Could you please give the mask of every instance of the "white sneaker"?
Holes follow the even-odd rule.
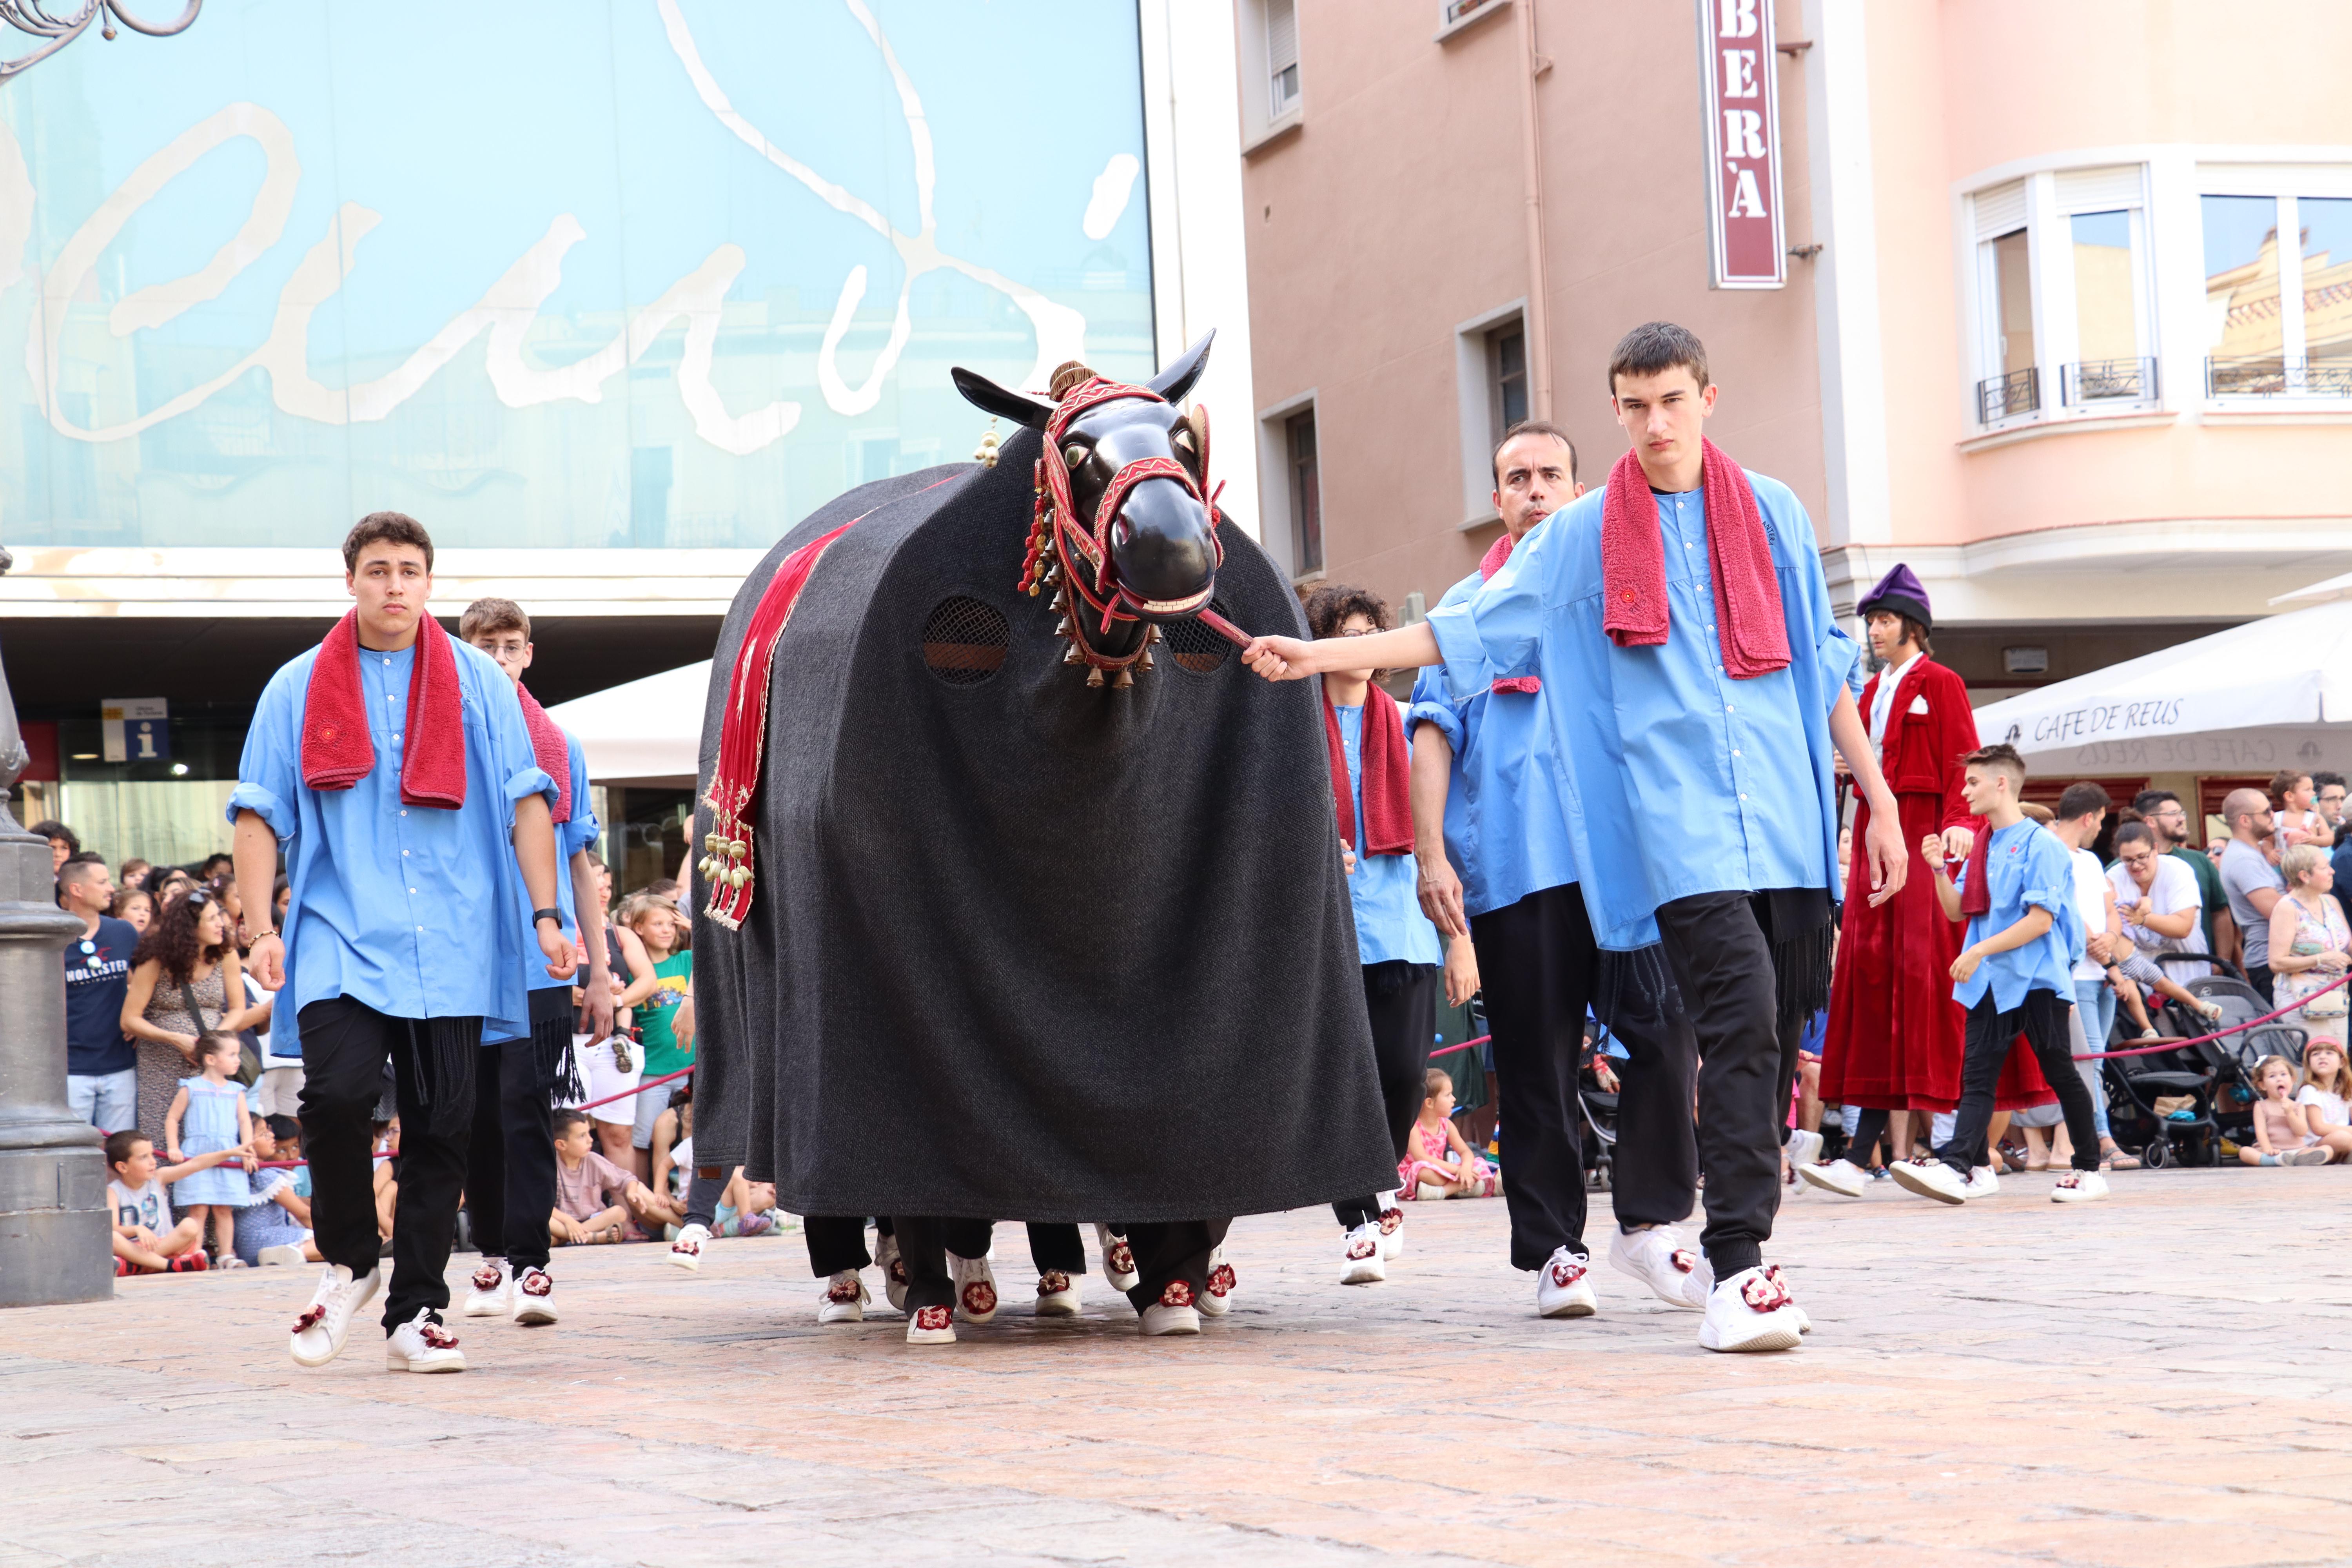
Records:
[[[511,1321],[521,1326],[546,1326],[557,1322],[557,1313],[552,1304],[552,1279],[542,1268],[525,1268],[516,1279],[512,1299]]]
[[[1164,1289],[1160,1301],[1145,1309],[1140,1315],[1140,1333],[1146,1337],[1201,1333],[1201,1319],[1194,1304],[1194,1294],[1188,1281],[1171,1280]],[[1359,1231],[1372,1228],[1365,1226]]]
[[[1940,1159],[1894,1163],[1889,1167],[1891,1175],[1897,1184],[1911,1193],[1950,1205],[1961,1205],[1969,1200],[1968,1182]]]
[[[1223,1247],[1213,1248],[1204,1290],[1194,1302],[1195,1310],[1203,1316],[1223,1316],[1231,1310],[1230,1296],[1237,1283],[1237,1277],[1232,1266],[1224,1261]]]
[[[1443,1201],[1451,1195],[1451,1189],[1442,1184],[1420,1182],[1416,1184],[1415,1194],[1417,1201]]]
[[[1040,1273],[1037,1288],[1037,1299],[1034,1310],[1036,1316],[1075,1317],[1080,1314],[1080,1277],[1058,1270],[1048,1270]]]
[[[1833,1162],[1799,1163],[1796,1168],[1797,1174],[1810,1185],[1850,1197],[1860,1197],[1867,1190],[1871,1178],[1867,1171],[1843,1158]]]
[[[711,1239],[709,1229],[701,1224],[690,1224],[680,1229],[670,1248],[667,1260],[675,1266],[689,1271],[698,1271],[703,1246]]]
[[[1391,1204],[1378,1212],[1377,1222],[1381,1240],[1381,1255],[1383,1262],[1392,1261],[1402,1257],[1404,1247],[1402,1226],[1404,1219],[1401,1210]]]
[[[987,1257],[968,1259],[949,1252],[947,1257],[956,1290],[956,1316],[964,1321],[979,1324],[991,1321],[996,1313],[999,1299],[990,1260]]]
[[[877,1265],[881,1270],[887,1299],[892,1308],[904,1313],[908,1286],[907,1270],[894,1234],[878,1237],[874,1252]],[[914,1341],[908,1342],[930,1342]]]
[[[2331,1163],[2331,1151],[2323,1146],[2311,1146],[2287,1152],[2281,1156],[2281,1164],[2288,1166],[2323,1165]]]
[[[1539,1316],[1546,1318],[1580,1318],[1595,1314],[1598,1301],[1589,1278],[1589,1260],[1564,1246],[1555,1250],[1539,1273],[1537,1302]]]
[[[471,1275],[469,1290],[463,1307],[463,1314],[468,1318],[507,1316],[510,1310],[513,1279],[510,1263],[501,1258],[488,1258]]]
[[[436,1311],[428,1308],[420,1310],[412,1319],[395,1328],[386,1341],[388,1370],[399,1372],[427,1373],[464,1372],[467,1366],[457,1337],[446,1332]]]
[[[1754,1267],[1720,1282],[1711,1293],[1698,1340],[1704,1349],[1728,1352],[1778,1351],[1798,1348],[1802,1331],[1793,1299],[1776,1272]]]
[[[1348,1233],[1344,1242],[1341,1284],[1353,1285],[1382,1281],[1386,1278],[1379,1229],[1376,1222],[1357,1226]]]
[[[1801,1169],[1818,1162],[1824,1144],[1824,1138],[1820,1132],[1799,1129],[1791,1129],[1784,1149],[1793,1167]]]
[[[1693,1310],[1705,1310],[1706,1297],[1693,1292],[1690,1284],[1698,1266],[1698,1253],[1680,1246],[1680,1237],[1672,1226],[1658,1226],[1630,1233],[1619,1228],[1612,1240],[1609,1257],[1613,1267],[1643,1281],[1662,1300],[1673,1306]]]
[[[1787,1284],[1780,1264],[1763,1265],[1763,1272],[1768,1280],[1780,1287],[1789,1298],[1789,1308],[1795,1315],[1796,1325],[1801,1334],[1810,1334],[1811,1328],[1810,1320],[1801,1307],[1795,1302],[1792,1290]],[[1712,1276],[1711,1269],[1707,1275],[1711,1290]]]
[[[1996,1195],[1999,1190],[1999,1179],[1996,1172],[1992,1166],[1980,1166],[1972,1170],[1963,1186],[1968,1200],[1973,1201]]]
[[[257,1254],[258,1262],[262,1267],[278,1266],[298,1267],[307,1261],[302,1245],[298,1242],[262,1247]]]
[[[342,1350],[352,1316],[378,1294],[382,1287],[381,1271],[373,1268],[368,1275],[355,1279],[345,1265],[328,1265],[308,1307],[298,1320],[289,1340],[290,1354],[299,1366],[318,1367],[332,1360]]]
[[[1139,1281],[1131,1248],[1125,1236],[1114,1235],[1106,1225],[1097,1223],[1095,1226],[1103,1273],[1107,1282],[1114,1290],[1123,1293],[1135,1288]]]
[[[942,1306],[932,1306],[916,1310],[908,1318],[905,1342],[916,1345],[955,1343],[957,1336],[951,1309]]]
[[[817,1321],[820,1325],[863,1321],[865,1306],[870,1298],[858,1269],[844,1269],[832,1275],[821,1301]]]
[[[2104,1174],[2096,1171],[2073,1171],[2059,1179],[2051,1194],[2053,1202],[2073,1203],[2100,1200],[2108,1195],[2108,1184]]]

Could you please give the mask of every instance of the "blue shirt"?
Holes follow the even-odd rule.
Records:
[[[2049,931],[2023,947],[1985,956],[1968,980],[1955,984],[1954,1000],[1971,1008],[1990,991],[1996,1008],[2004,1013],[2021,1006],[2029,989],[2048,990],[2071,1000],[2074,994],[2073,965],[2085,950],[2084,930],[2073,894],[2073,852],[2039,824],[2028,818],[1992,833],[1986,865],[1990,894],[1990,912],[1969,918],[1965,941],[1969,946],[2008,930],[2034,907],[2049,910],[2053,918]],[[1966,889],[1966,866],[1954,878],[1955,887]]]
[[[121,1016],[127,991],[129,969],[141,933],[127,921],[100,915],[96,931],[68,942],[63,954],[67,1011],[67,1071],[73,1076],[101,1076],[131,1069],[136,1066],[135,1049],[121,1029]]]
[[[1535,660],[1553,742],[1551,752],[1584,897],[1601,947],[1622,951],[1656,941],[1653,916],[1659,904],[1701,893],[1818,887],[1837,897],[1836,819],[1828,717],[1848,688],[1858,648],[1834,617],[1809,518],[1786,485],[1748,474],[1767,531],[1791,654],[1787,668],[1752,679],[1734,680],[1722,668],[1701,492],[1654,495],[1668,590],[1670,633],[1664,645],[1620,648],[1604,633],[1600,536],[1606,489],[1588,493],[1528,535],[1493,578],[1463,603],[1441,605],[1429,616],[1455,698],[1474,697],[1499,675]]]
[[[467,794],[457,811],[403,804],[399,778],[413,648],[391,653],[359,649],[360,683],[376,762],[349,791],[314,792],[301,782],[302,719],[316,648],[282,666],[264,690],[248,731],[227,816],[251,809],[271,826],[284,852],[291,895],[284,927],[288,984],[273,1011],[273,1056],[298,1056],[299,1010],[312,1002],[345,995],[395,1017],[482,1016],[486,1037],[513,1037],[529,1032],[523,956],[539,952],[511,842],[515,801],[536,793],[553,799],[554,782],[537,766],[514,687],[487,654],[453,641],[466,735]]]
[[[1443,961],[1436,931],[1418,905],[1416,860],[1412,854],[1370,856],[1361,852],[1363,813],[1361,741],[1363,708],[1333,705],[1349,773],[1359,841],[1355,869],[1348,879],[1361,965],[1393,961],[1435,965]]]
[[[1464,912],[1474,916],[1509,907],[1533,892],[1577,881],[1577,866],[1550,747],[1551,731],[1541,693],[1479,691],[1466,700],[1455,700],[1447,687],[1444,667],[1429,667],[1418,676],[1407,721],[1409,730],[1430,723],[1444,735],[1454,752],[1444,816],[1445,848],[1463,883]],[[1483,586],[1475,571],[1444,594],[1440,607],[1461,604]],[[1507,675],[1536,674],[1532,662]]]
[[[552,906],[561,912],[564,935],[580,945],[571,861],[575,851],[593,847],[602,829],[590,805],[589,781],[583,748],[575,736],[565,731],[572,816],[567,822],[554,825],[558,853],[555,897]],[[571,976],[549,976],[545,958],[537,946],[530,893],[518,876],[515,893],[520,900],[520,913],[530,936],[522,958],[526,989],[534,992],[574,985],[584,982],[587,953],[581,949],[582,967]],[[484,1043],[527,1037],[495,1032],[486,1026]]]

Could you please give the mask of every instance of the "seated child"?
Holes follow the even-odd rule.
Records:
[[[133,1129],[110,1133],[104,1143],[110,1173],[108,1194],[112,1217],[112,1248],[117,1260],[117,1275],[205,1270],[209,1265],[202,1246],[203,1224],[194,1215],[174,1219],[164,1185],[244,1154],[243,1148],[212,1151],[174,1165],[159,1169],[152,1141]]]
[[[173,1196],[179,1210],[201,1223],[209,1215],[214,1235],[213,1267],[235,1268],[247,1266],[236,1256],[235,1235],[237,1210],[251,1202],[247,1178],[257,1163],[252,1152],[252,1121],[244,1089],[231,1079],[239,1064],[240,1043],[236,1035],[210,1031],[199,1037],[194,1057],[198,1075],[182,1079],[164,1119],[167,1156],[176,1165],[184,1163],[186,1155],[226,1151],[238,1153],[246,1169],[242,1173],[201,1166],[177,1183]]]
[[[2182,1005],[2209,1022],[2218,1022],[2224,1014],[2220,1003],[2200,999],[2169,978],[2164,968],[2140,953],[2128,937],[2118,937],[2111,944],[2116,956],[2107,970],[2107,979],[2117,994],[2120,1008],[2137,1027],[2137,1037],[2145,1041],[2158,1038],[2143,1000],[2143,991],[2151,991]],[[2098,1048],[2104,1048],[2104,1043],[2095,1043]]]
[[[2305,1105],[2294,1100],[2296,1073],[2285,1058],[2274,1055],[2263,1058],[2254,1068],[2253,1078],[2261,1098],[2254,1103],[2252,1122],[2256,1146],[2240,1148],[2239,1156],[2242,1163],[2263,1166],[2326,1164],[2334,1155],[2309,1126]]]
[[[396,1210],[400,1161],[400,1123],[397,1115],[373,1123],[373,1181],[382,1256],[389,1258]]]
[[[322,1261],[312,1241],[310,1202],[297,1192],[293,1169],[262,1168],[249,1174],[251,1205],[239,1218],[235,1237],[237,1257],[248,1266],[290,1266]],[[265,1164],[299,1156],[289,1154],[277,1137],[277,1125],[291,1119],[276,1115],[253,1121],[253,1149],[258,1162]]]
[[[633,1214],[656,1227],[663,1222],[654,1216],[660,1203],[651,1190],[592,1147],[591,1118],[584,1111],[566,1109],[553,1115],[557,1203],[550,1220],[551,1240],[558,1245],[616,1242],[625,1238]]]
[[[776,1210],[777,1195],[772,1183],[747,1181],[740,1165],[735,1167],[718,1204],[711,1228],[714,1235],[753,1237],[782,1231]]]
[[[1400,1198],[1494,1197],[1500,1194],[1500,1178],[1496,1167],[1472,1152],[1451,1120],[1454,1099],[1452,1079],[1443,1069],[1428,1068],[1425,1077],[1425,1098],[1414,1127],[1409,1131],[1406,1156],[1399,1162]]]
[[[2344,1047],[2324,1037],[2307,1045],[2296,1101],[2305,1108],[2307,1127],[2341,1162],[2352,1156],[2352,1115],[2347,1115],[2347,1100],[2352,1100],[2352,1070],[2347,1070]]]

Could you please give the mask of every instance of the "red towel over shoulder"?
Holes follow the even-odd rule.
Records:
[[[1337,712],[1326,691],[1323,709],[1339,832],[1343,842],[1362,855],[1401,855],[1412,853],[1413,839],[1410,804],[1409,757],[1399,704],[1377,685],[1369,687],[1363,709],[1361,745],[1361,773],[1365,819],[1360,843],[1354,816],[1352,790]]]
[[[1966,867],[1965,880],[1960,889],[1960,904],[1962,915],[1969,917],[1989,915],[1991,910],[1989,874],[1989,858],[1993,830],[1988,822],[1975,838]]]
[[[571,788],[569,742],[564,731],[550,717],[527,688],[517,682],[517,691],[531,742],[537,765],[555,782],[558,793],[551,820],[559,824],[569,822],[573,810]]]
[[[1702,441],[1702,485],[1706,515],[1712,586],[1725,668],[1733,679],[1748,679],[1786,668],[1791,659],[1769,542],[1747,474],[1710,442]],[[1662,534],[1651,489],[1635,453],[1629,451],[1614,464],[1606,484],[1601,542],[1605,633],[1620,647],[1663,646],[1668,640],[1669,613]]]
[[[1489,581],[1509,558],[1517,542],[1507,530],[1482,556],[1479,567],[1482,581]],[[1541,688],[1539,676],[1499,677],[1490,684],[1490,692],[1538,694]]]
[[[464,805],[467,788],[465,731],[456,658],[447,633],[432,616],[420,617],[404,715],[400,792],[404,805],[456,810]],[[305,702],[301,747],[303,780],[307,787],[322,792],[347,791],[373,769],[375,760],[360,677],[355,609],[345,616],[324,637],[313,667]]]

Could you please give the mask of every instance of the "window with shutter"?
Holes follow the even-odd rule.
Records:
[[[1270,85],[1269,118],[1280,117],[1297,106],[1299,95],[1299,79],[1296,0],[1265,0],[1266,57]]]

